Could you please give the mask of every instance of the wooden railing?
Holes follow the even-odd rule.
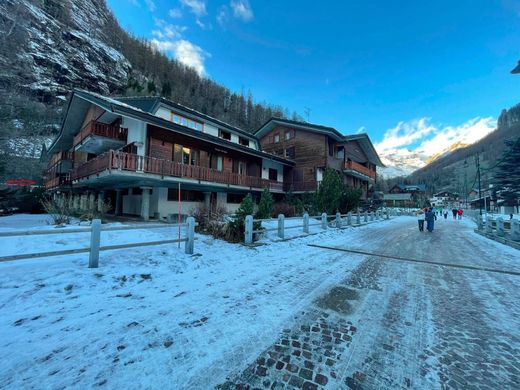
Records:
[[[115,151],[112,150],[101,155],[74,169],[72,176],[73,180],[99,173],[104,170],[120,170],[136,172],[141,172],[166,176],[180,177],[205,181],[254,188],[267,188],[271,190],[283,191],[283,183],[273,181],[252,176],[240,175],[235,173],[222,171],[204,167],[183,164],[168,160]]]
[[[68,160],[72,160],[72,152],[62,151],[60,152],[54,153],[50,159],[49,162],[48,166],[51,167],[58,163],[59,161]]]
[[[68,175],[64,175],[66,176],[60,176],[51,178],[45,181],[45,188],[48,190],[54,188],[62,186],[66,186],[71,184],[70,176]]]
[[[102,123],[94,121],[90,121],[82,128],[78,134],[74,136],[73,144],[75,146],[79,144],[86,138],[90,135],[96,135],[119,140],[126,141],[127,139],[128,130],[129,129]]]
[[[353,170],[371,178],[374,179],[376,178],[376,172],[366,167],[359,163],[352,161],[346,161],[344,165],[344,169],[347,170]]]

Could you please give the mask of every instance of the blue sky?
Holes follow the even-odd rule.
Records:
[[[256,100],[281,105],[304,116],[306,106],[310,109],[310,122],[336,127],[343,133],[367,132],[380,149],[418,148],[429,154],[433,138],[451,131],[454,137],[438,142],[451,142],[461,137],[474,138],[476,132],[484,134],[492,129],[500,110],[520,102],[520,77],[509,73],[520,58],[520,2],[511,0],[435,1],[279,1],[229,0],[225,1],[183,0],[108,0],[109,5],[124,28],[136,35],[151,39],[168,54],[194,67],[201,73],[235,91],[251,90]]]

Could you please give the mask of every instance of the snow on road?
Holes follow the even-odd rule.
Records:
[[[499,380],[508,388],[519,377],[520,335],[519,279],[511,276],[401,262],[309,247],[307,243],[351,248],[428,260],[518,269],[518,251],[476,235],[469,221],[439,221],[434,233],[418,233],[415,218],[401,217],[356,228],[320,230],[318,225],[310,228],[318,234],[286,241],[276,241],[271,234],[263,239],[264,245],[252,248],[227,243],[198,235],[193,256],[186,255],[174,245],[102,252],[99,269],[87,269],[88,255],[75,255],[0,264],[0,350],[4,357],[0,363],[0,388],[44,387],[49,388],[105,386],[109,388],[210,388],[228,381],[242,383],[245,377],[241,373],[274,345],[284,332],[294,328],[311,329],[301,321],[310,319],[324,321],[354,324],[345,350],[337,354],[333,373],[324,371],[326,360],[312,363],[316,377],[310,379],[329,388],[360,385],[364,388],[411,388],[462,387],[471,372],[483,387],[487,381]],[[331,310],[317,307],[317,301],[337,286],[345,286],[356,292],[351,311],[339,314]],[[155,239],[173,234],[169,229],[124,232],[127,241]],[[60,244],[50,239],[39,243],[40,247],[82,245],[75,236],[59,235]],[[0,239],[0,247],[12,249],[22,244],[11,239]],[[269,384],[279,380],[273,365]],[[47,236],[28,237],[32,245]],[[291,229],[291,235],[299,235],[298,229]],[[107,240],[119,240],[124,237],[112,236]],[[510,366],[502,361],[510,358]]]

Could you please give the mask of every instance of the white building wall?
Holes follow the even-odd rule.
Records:
[[[166,218],[170,214],[178,214],[178,201],[168,201],[168,188],[155,188],[153,192],[157,192],[157,210],[160,214],[160,218]],[[204,202],[193,202],[181,201],[181,215],[191,215],[193,211],[199,207],[204,205]]]
[[[262,178],[265,179],[269,179],[269,169],[276,169],[277,171],[277,181],[279,182],[283,182],[283,165],[280,163],[275,161],[264,159],[263,158],[262,165]]]
[[[218,128],[212,125],[205,123],[203,128],[203,132],[214,136],[217,137],[218,137]]]
[[[128,128],[127,144],[134,143],[137,145],[137,154],[143,156],[145,155],[146,139],[146,134],[147,130],[146,123],[142,121],[122,116],[122,127]]]

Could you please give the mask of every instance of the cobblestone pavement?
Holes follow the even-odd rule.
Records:
[[[520,277],[387,260],[376,257],[366,257],[348,276],[325,293],[291,322],[291,326],[273,337],[274,342],[241,373],[230,375],[229,380],[218,387],[222,389],[419,389],[520,389]],[[374,252],[425,260],[511,269],[511,264],[519,263],[515,270],[520,269],[519,253],[475,235],[469,226],[453,220],[440,221],[433,233],[418,233],[413,218],[402,218],[394,223],[393,229],[382,227],[384,234],[367,237]],[[336,243],[346,248],[355,248],[355,243]],[[352,254],[345,254],[346,261]]]

